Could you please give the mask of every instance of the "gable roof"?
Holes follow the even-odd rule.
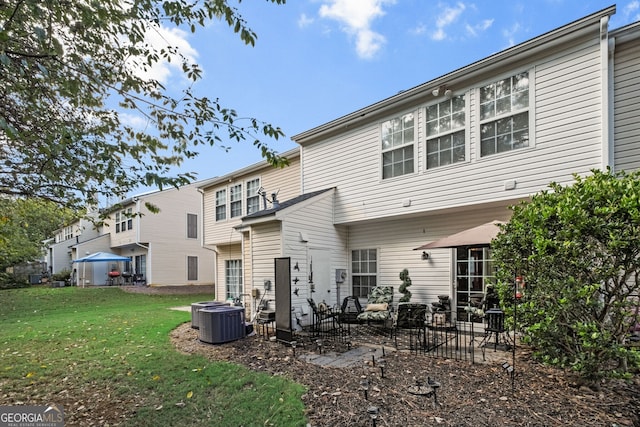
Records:
[[[299,204],[321,194],[334,189],[333,187],[324,189],[300,195],[284,202],[279,203],[274,207],[264,210],[258,211],[243,217],[242,221],[267,217],[272,216],[279,212]]]
[[[561,27],[472,63],[442,76],[391,96],[378,102],[291,137],[292,140],[301,145],[311,144],[323,138],[329,137],[364,124],[369,123],[413,105],[431,100],[429,96],[436,88],[447,87],[454,91],[467,85],[471,78],[488,75],[519,61],[529,61],[532,55],[547,52],[555,47],[566,43],[597,30],[602,36],[607,34],[608,18],[616,12],[616,6],[611,6]]]

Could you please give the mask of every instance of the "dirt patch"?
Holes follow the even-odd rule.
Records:
[[[121,289],[126,292],[133,293],[139,293],[153,295],[179,295],[202,294],[210,294],[213,296],[215,292],[215,287],[212,285],[185,285],[183,286],[160,286],[156,287],[152,286],[121,286]]]
[[[333,368],[309,363],[300,358],[306,353],[319,351],[310,341],[304,348],[297,347],[295,357],[291,347],[255,336],[229,343],[217,345],[204,344],[197,340],[197,333],[188,323],[180,326],[171,333],[171,341],[180,352],[201,354],[212,360],[223,360],[244,365],[250,369],[285,376],[306,386],[309,391],[302,397],[311,426],[332,426],[343,425],[366,426],[372,424],[367,411],[372,405],[379,409],[377,426],[426,425],[459,426],[491,426],[498,425],[521,426],[629,426],[640,425],[640,380],[626,381],[616,380],[601,384],[598,390],[580,387],[573,377],[562,371],[542,366],[532,361],[526,351],[517,351],[514,381],[498,362],[472,364],[468,362],[437,359],[407,351],[386,351],[384,377],[380,368],[372,362],[382,356],[382,348],[372,350],[373,360],[363,360],[361,366],[348,368]],[[434,398],[415,394],[417,382],[427,382],[427,376],[440,383],[437,394],[438,405],[434,403]],[[366,400],[361,383],[365,377],[369,383]]]

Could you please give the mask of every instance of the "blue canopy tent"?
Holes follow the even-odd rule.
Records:
[[[112,253],[106,252],[97,252],[86,256],[72,261],[75,263],[83,263],[83,280],[82,285],[84,288],[85,282],[84,278],[86,273],[86,263],[107,262],[126,262],[130,261],[130,258]]]

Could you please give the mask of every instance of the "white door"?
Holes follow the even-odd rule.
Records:
[[[336,304],[335,285],[331,280],[330,261],[330,250],[325,248],[309,248],[308,255],[308,263],[310,284],[313,284],[311,296],[315,301],[318,304],[324,301],[330,307]]]

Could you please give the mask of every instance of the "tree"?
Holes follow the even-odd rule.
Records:
[[[638,295],[640,284],[640,173],[615,173],[594,170],[586,179],[576,175],[574,184],[566,187],[553,182],[548,190],[535,195],[530,200],[513,207],[513,216],[492,244],[493,254],[497,267],[498,288],[505,311],[512,316],[516,310],[518,327],[532,346],[536,357],[545,362],[562,367],[571,367],[584,379],[589,381],[625,373],[627,369],[640,366],[640,353],[625,346],[631,328],[637,321]],[[526,284],[521,298],[515,303],[514,276],[522,276]]]
[[[185,159],[196,156],[199,146],[221,144],[230,141],[251,141],[272,164],[282,166],[286,164],[260,137],[278,139],[284,133],[278,128],[253,118],[240,119],[234,110],[223,106],[218,100],[194,94],[193,84],[202,77],[202,71],[174,46],[152,46],[148,34],[160,34],[168,26],[187,28],[192,32],[213,20],[224,20],[247,45],[254,45],[257,37],[235,7],[231,7],[226,0],[205,0],[200,2],[147,0],[68,1],[6,0],[0,5],[0,194],[45,199],[76,209],[100,195],[123,195],[141,184],[160,188],[185,184],[194,180],[194,175],[188,172],[169,175],[170,171]],[[192,86],[176,94],[157,80],[145,77],[143,73],[162,61],[179,62],[185,76],[192,82]],[[146,130],[138,130],[125,122],[123,113],[129,111],[144,116],[148,122]],[[284,4],[286,0],[268,0],[275,4]]]
[[[74,215],[69,209],[63,208],[52,202],[35,199],[14,199],[0,196],[0,271],[4,271],[7,267],[26,262],[34,261],[42,257],[43,241],[51,237],[56,230],[67,224],[72,220]]]

